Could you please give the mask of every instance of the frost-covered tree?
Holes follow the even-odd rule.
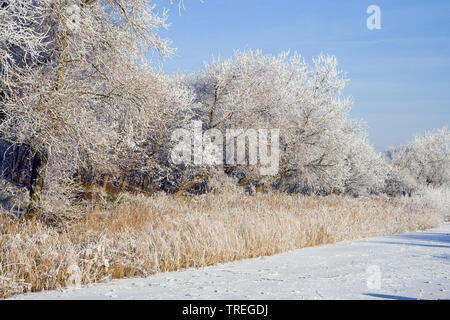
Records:
[[[352,135],[352,142],[346,147],[347,153],[346,159],[348,175],[344,182],[345,192],[355,195],[377,193],[382,193],[385,189],[385,184],[390,168],[388,163],[382,154],[376,152],[368,140],[367,135],[364,131],[360,131],[360,133]]]
[[[81,169],[98,168],[108,172],[109,167],[129,157],[129,152],[134,149],[150,135],[149,130],[160,127],[161,115],[177,113],[169,109],[174,109],[183,102],[172,105],[173,99],[184,99],[172,94],[166,95],[171,86],[165,76],[151,70],[148,59],[154,51],[163,56],[171,52],[168,41],[158,36],[157,29],[166,27],[167,12],[158,13],[154,5],[145,0],[5,0],[1,2],[0,46],[1,66],[0,139],[12,145],[23,145],[30,149],[32,167],[30,189],[31,204],[28,212],[36,211],[44,195],[58,197],[65,194],[64,189],[74,183],[73,175]],[[161,104],[161,100],[166,100],[166,105]]]
[[[191,79],[191,85],[195,90],[199,106],[197,110],[197,119],[202,121],[204,131],[212,128],[222,130],[237,128],[245,130],[252,129],[280,129],[280,169],[278,175],[262,178],[255,166],[243,165],[225,165],[225,172],[236,177],[241,185],[254,185],[259,190],[281,180],[284,188],[293,189],[327,190],[342,189],[350,172],[346,160],[346,147],[353,144],[354,138],[350,132],[353,125],[347,119],[347,114],[351,106],[351,100],[342,96],[342,91],[347,81],[342,72],[338,70],[336,58],[331,56],[321,56],[315,59],[311,68],[296,54],[283,53],[277,56],[265,55],[258,51],[236,52],[233,58],[214,61],[210,64],[206,64],[204,70]],[[207,177],[207,169],[203,168],[198,176]]]
[[[450,182],[450,133],[447,127],[434,131],[430,131],[422,135],[418,135],[410,142],[406,145],[388,150],[387,155],[391,162],[396,178],[391,181],[392,189],[405,187],[409,193],[413,192],[418,186],[429,186],[438,187],[446,185],[448,186]],[[401,192],[406,190],[397,190]]]

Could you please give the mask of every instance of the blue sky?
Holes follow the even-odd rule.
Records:
[[[368,0],[225,0],[184,0],[186,10],[182,10],[180,16],[176,7],[170,7],[170,30],[162,32],[162,36],[170,38],[177,51],[175,55],[165,60],[163,69],[168,73],[177,72],[189,73],[201,69],[204,61],[210,61],[214,56],[229,57],[237,49],[260,49],[265,53],[275,54],[286,50],[297,51],[308,61],[321,53],[336,55],[340,64],[340,68],[346,72],[350,82],[344,93],[354,98],[354,106],[350,116],[356,119],[363,119],[367,126],[370,140],[379,152],[389,146],[408,142],[415,134],[450,124],[450,1],[446,0]],[[366,12],[367,7],[374,4],[381,8],[381,30],[367,30],[366,21],[369,16]]]

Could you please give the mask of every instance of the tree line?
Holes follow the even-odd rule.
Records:
[[[152,63],[153,55],[166,56],[173,52],[169,40],[160,38],[158,30],[167,27],[167,12],[161,12],[146,0],[2,0],[0,4],[0,154],[1,183],[0,200],[19,200],[19,190],[27,190],[19,209],[30,215],[40,211],[43,203],[56,202],[69,206],[83,197],[91,186],[100,186],[113,192],[123,191],[148,193],[163,192],[177,194],[215,192],[232,189],[250,193],[274,190],[282,192],[312,194],[411,194],[421,185],[443,186],[449,183],[449,165],[450,134],[446,128],[417,137],[406,146],[388,150],[385,154],[377,153],[370,144],[363,125],[347,117],[353,101],[342,94],[348,79],[339,68],[336,57],[320,55],[309,66],[299,54],[265,55],[258,51],[237,52],[230,59],[216,59],[192,75],[167,75],[157,70]],[[263,176],[248,163],[217,166],[176,164],[171,161],[172,133],[177,129],[189,127],[193,120],[202,122],[202,130],[253,129],[280,129],[280,150],[279,173],[274,176]]]

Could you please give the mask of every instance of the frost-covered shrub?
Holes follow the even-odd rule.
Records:
[[[419,188],[423,188],[427,186],[436,187],[441,187],[450,183],[450,133],[447,126],[439,130],[432,131],[416,136],[411,142],[404,146],[388,150],[387,157],[389,159],[392,169],[388,183],[388,187],[392,189],[396,192],[406,192],[410,194]]]
[[[22,215],[26,209],[29,203],[29,194],[28,190],[24,187],[20,187],[4,179],[0,178],[0,211],[2,209],[18,216]]]
[[[446,220],[450,220],[450,185],[444,185],[439,187],[427,186],[423,186],[419,187],[419,188],[413,198],[435,210],[442,215],[443,215]]]
[[[235,178],[229,176],[222,170],[217,170],[211,170],[211,171],[208,177],[207,184],[207,192],[212,193],[219,193],[238,194],[242,194],[244,190],[243,188],[239,187],[237,182]]]

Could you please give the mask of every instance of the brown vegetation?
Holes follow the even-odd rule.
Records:
[[[271,255],[294,249],[359,238],[398,233],[437,226],[441,220],[440,216],[430,209],[402,200],[383,198],[314,197],[280,194],[261,194],[250,196],[221,194],[200,196],[191,198],[161,195],[149,198],[128,196],[113,209],[95,209],[80,219],[56,228],[39,219],[25,221],[13,218],[5,213],[0,215],[0,297],[4,298],[15,294],[60,288],[126,277],[144,277],[155,273],[216,264],[241,259]]]

